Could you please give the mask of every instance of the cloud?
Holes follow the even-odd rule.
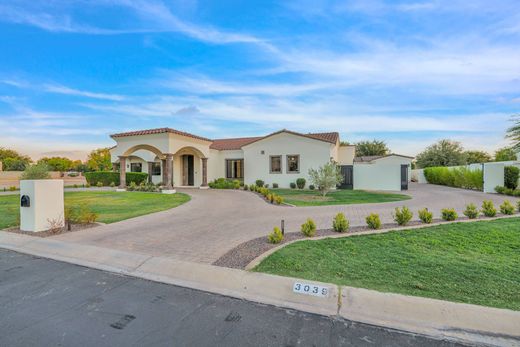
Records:
[[[187,106],[189,107],[185,107],[181,108],[174,112],[175,115],[185,115],[196,114],[200,113],[200,110],[195,106]]]
[[[116,101],[122,101],[125,97],[121,95],[97,93],[93,92],[79,90],[67,87],[62,85],[50,84],[46,84],[42,86],[44,91],[52,93],[81,96],[97,99],[111,100]]]

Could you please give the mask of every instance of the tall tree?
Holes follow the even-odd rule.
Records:
[[[0,147],[0,160],[3,164],[3,170],[8,171],[23,171],[32,161],[30,157],[21,154],[14,150],[6,148]]]
[[[484,163],[492,161],[492,156],[486,152],[482,151],[478,151],[474,150],[476,151],[465,151],[464,154],[466,156],[466,160],[467,164],[480,163]]]
[[[466,158],[463,148],[459,142],[453,141],[448,139],[444,139],[428,147],[416,157],[417,167],[422,168],[440,166],[449,166],[466,165]]]
[[[92,151],[89,155],[87,161],[87,166],[89,170],[94,171],[108,171],[112,169],[111,158],[110,152],[108,148],[101,148]]]
[[[514,125],[507,129],[506,137],[512,139],[513,143],[512,147],[515,152],[520,152],[520,114],[518,115],[514,115],[512,118],[513,123],[514,121]]]
[[[512,161],[517,159],[517,157],[516,153],[514,149],[510,147],[505,147],[500,149],[495,152],[495,161]]]
[[[48,168],[49,170],[54,171],[64,172],[69,170],[72,169],[73,165],[73,161],[71,159],[64,157],[44,157],[37,161],[38,164],[45,164]]]
[[[384,141],[373,140],[371,141],[361,141],[356,143],[356,156],[377,156],[386,155],[390,153],[389,149]]]

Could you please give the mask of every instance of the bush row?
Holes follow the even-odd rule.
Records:
[[[487,217],[495,217],[498,212],[491,200],[484,200],[480,210],[473,204],[468,204],[463,214],[470,219],[477,219],[481,213]],[[413,217],[413,214],[408,207],[404,206],[401,208],[396,208],[392,215],[394,220],[398,225],[403,226],[407,225]],[[346,232],[349,228],[349,221],[343,213],[339,213],[333,218],[332,225],[332,229],[337,232]],[[300,231],[307,237],[313,237],[316,232],[316,224],[310,217],[301,226]],[[382,225],[379,214],[372,213],[364,219],[367,225],[370,229],[380,229]],[[444,221],[454,221],[459,218],[457,212],[451,208],[446,208],[441,210],[441,216]],[[419,218],[423,224],[431,224],[433,221],[433,214],[426,208],[418,211]],[[505,215],[513,215],[515,211],[515,207],[510,201],[506,200],[499,206],[500,212]],[[279,228],[275,227],[272,232],[267,236],[270,243],[280,243],[284,237]],[[520,201],[516,205],[516,210],[520,213]]]
[[[290,183],[290,188],[292,189],[296,189],[296,188],[300,189],[304,189],[306,185],[306,181],[305,178],[298,178],[295,183],[294,181]],[[255,182],[255,186],[269,188],[269,184],[264,184],[266,183],[262,180],[256,180]],[[275,189],[279,187],[279,183],[273,183],[271,188],[275,188]],[[315,189],[315,185],[309,185],[309,186],[310,191]]]
[[[496,188],[495,186],[495,191],[500,194],[502,194],[516,197],[520,197],[520,189],[513,189],[502,186],[497,186]]]
[[[242,183],[238,180],[230,180],[223,178],[218,178],[208,184],[209,187],[213,189],[239,189]]]
[[[465,167],[447,168],[449,167],[430,167],[424,169],[424,175],[428,183],[468,189],[483,190],[483,173],[481,169],[471,170]]]
[[[119,186],[120,182],[120,172],[104,171],[99,171],[97,172],[86,172],[84,175],[88,183],[88,184],[98,186],[101,181],[101,186]],[[133,182],[138,185],[146,181],[148,177],[148,173],[136,172],[126,172],[126,184],[129,185]]]
[[[249,188],[246,184],[243,189],[246,190],[250,190],[257,193],[261,194],[267,201],[273,204],[274,203],[280,206],[283,202],[283,197],[280,196],[272,192],[267,188],[265,187],[260,187],[255,185],[251,185]]]

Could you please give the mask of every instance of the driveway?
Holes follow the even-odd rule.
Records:
[[[241,243],[260,236],[266,236],[274,226],[279,226],[281,219],[285,220],[286,231],[298,231],[301,224],[309,217],[315,220],[318,228],[330,228],[333,216],[339,212],[345,213],[352,226],[364,225],[366,216],[373,212],[379,214],[383,222],[392,222],[391,214],[396,207],[405,205],[411,208],[417,219],[417,210],[426,207],[430,209],[436,217],[440,215],[440,208],[454,207],[461,215],[466,204],[474,203],[479,207],[484,199],[491,199],[497,206],[507,199],[516,204],[517,199],[503,196],[441,186],[412,184],[406,194],[413,196],[411,200],[387,203],[307,207],[287,207],[270,205],[256,195],[250,192],[230,190],[205,190],[191,189],[179,190],[192,196],[191,201],[174,209],[85,230],[52,237],[59,240],[81,243],[157,256],[164,256],[189,261],[211,263],[230,250]]]

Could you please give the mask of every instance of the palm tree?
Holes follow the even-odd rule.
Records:
[[[513,144],[512,148],[516,151],[520,151],[520,114],[519,114],[512,116],[512,120],[514,123],[514,125],[507,129],[507,132],[506,137],[512,139],[513,143]]]

